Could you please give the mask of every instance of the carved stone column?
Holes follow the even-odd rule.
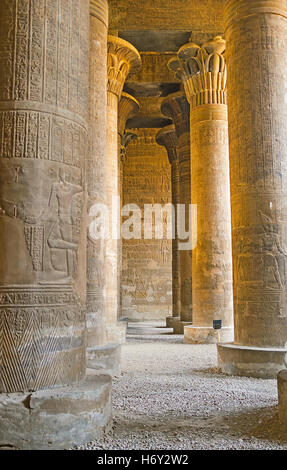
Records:
[[[191,106],[191,119],[190,123],[191,137],[191,203],[197,205],[197,245],[193,252],[192,269],[193,325],[185,327],[185,341],[189,343],[204,343],[217,342],[218,334],[213,328],[213,320],[222,320],[222,328],[220,332],[220,338],[223,342],[233,338],[232,260],[231,247],[231,226],[228,139],[227,110],[226,101],[226,66],[224,56],[225,42],[220,36],[200,47],[192,42],[185,45],[178,51],[178,61],[172,64],[176,69],[184,84],[186,94]]]
[[[1,124],[0,143],[0,444],[21,449],[65,448],[88,441],[106,427],[110,418],[110,378],[85,378],[86,369],[85,311],[86,295],[86,219],[85,160],[87,155],[89,84],[89,1],[60,2],[2,0],[0,6],[0,62],[1,74],[0,97],[0,120]],[[97,420],[90,420],[100,408]]]
[[[107,48],[108,5],[106,0],[92,0],[90,4],[90,149],[86,167],[88,200],[87,202],[88,214],[95,203],[105,203],[106,177],[106,112]],[[87,351],[89,366],[93,368],[93,350],[106,342],[105,317],[105,240],[94,240],[90,234],[88,225],[87,232],[87,319],[88,347]]]
[[[133,138],[128,138],[129,134],[125,134],[127,120],[133,117],[138,113],[139,109],[139,104],[137,100],[132,96],[128,94],[123,92],[119,103],[118,112],[118,154],[119,176],[120,207],[122,208],[123,202],[123,170],[124,160],[126,152],[126,147]],[[119,271],[118,280],[119,298],[118,321],[122,318],[122,253],[122,238],[119,241],[119,266],[118,264]],[[136,137],[134,133],[131,135]]]
[[[172,118],[175,126],[177,137],[177,151],[179,163],[180,193],[180,204],[185,205],[185,220],[189,221],[189,209],[191,202],[191,186],[190,163],[190,107],[184,92],[177,92],[166,97],[163,101],[161,109],[163,114]],[[172,320],[172,324],[175,334],[184,334],[184,327],[192,323],[192,251],[184,249],[179,251],[180,263],[180,307],[179,318]]]
[[[179,163],[177,149],[177,137],[174,125],[170,125],[161,129],[158,133],[156,139],[158,144],[166,148],[171,168],[172,194],[172,201],[175,211],[175,220],[173,221],[175,229],[175,237],[172,241],[172,300],[173,306],[172,313],[172,317],[167,317],[166,322],[167,327],[173,328],[173,323],[175,319],[179,320],[181,304],[180,299],[180,264],[179,249],[178,242],[179,244],[177,229],[177,206],[180,200],[180,182]]]
[[[107,337],[110,342],[117,343],[121,343],[125,341],[125,325],[118,324],[118,314],[120,302],[120,295],[118,281],[118,276],[120,261],[120,204],[116,207],[116,198],[120,198],[118,157],[119,153],[118,128],[118,107],[122,92],[125,80],[129,74],[137,72],[141,66],[141,59],[137,50],[129,43],[118,37],[108,36],[108,91],[107,114],[107,172],[108,176],[106,189],[107,203],[110,214],[110,233],[111,235],[107,241],[107,247],[106,254],[107,258],[106,275],[106,308],[107,330]]]
[[[287,127],[286,82],[287,52],[286,46],[287,22],[287,4],[280,0],[251,1],[226,1],[225,17],[227,49],[230,146],[232,223],[234,278],[235,344],[219,346],[219,358],[222,369],[227,373],[264,377],[275,377],[280,370],[286,368],[287,310],[287,247],[286,243],[287,211]]]
[[[106,203],[106,181],[107,177],[106,154],[106,123],[107,95],[106,91],[107,81],[107,46],[108,24],[108,0],[91,0],[90,5],[90,147],[86,166],[88,197],[88,214],[92,213],[93,204]],[[89,368],[117,375],[120,369],[120,346],[116,344],[111,344],[107,341],[106,328],[106,278],[105,274],[106,266],[106,241],[102,239],[97,240],[90,234],[90,225],[94,220],[92,215],[88,218],[87,237],[87,346],[87,363]]]

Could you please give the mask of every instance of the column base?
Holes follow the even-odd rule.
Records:
[[[77,445],[83,445],[93,440],[100,438],[111,429],[112,415],[111,388],[112,388],[111,377],[107,375],[94,375],[92,371],[87,371],[87,375],[84,381],[75,385],[29,393],[0,394],[0,449],[19,450],[65,450]]]
[[[175,320],[173,326],[174,334],[184,334],[184,327],[192,325],[192,322],[187,322],[179,320]]]
[[[126,342],[127,323],[122,321],[118,321],[116,325],[112,326],[107,326],[106,328],[107,336],[107,340],[109,343],[120,344],[125,344]]]
[[[278,388],[279,408],[279,418],[280,422],[282,425],[287,427],[287,370],[283,370],[279,372],[277,380],[278,380]]]
[[[180,317],[173,317],[171,316],[166,318],[166,327],[168,328],[172,328],[174,327],[174,323],[180,321]]]
[[[215,344],[220,342],[224,343],[233,341],[234,337],[234,331],[233,327],[224,327],[220,330],[216,330],[211,327],[186,326],[184,329],[184,342],[188,344]]]
[[[87,366],[91,369],[98,371],[99,373],[108,374],[115,376],[120,374],[121,350],[120,344],[112,344],[110,343],[102,346],[87,348]]]
[[[267,379],[274,379],[281,370],[287,367],[287,348],[261,348],[238,345],[234,344],[218,344],[218,361],[219,367],[225,374]]]

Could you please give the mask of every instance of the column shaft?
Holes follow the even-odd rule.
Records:
[[[286,244],[287,214],[286,210],[287,182],[287,127],[286,82],[287,53],[286,49],[287,19],[287,3],[280,0],[230,1],[226,2],[225,15],[227,50],[231,185],[235,325],[235,344],[219,348],[221,365],[225,372],[266,377],[274,377],[285,365],[287,329],[287,299],[286,295],[287,277],[287,248]]]
[[[126,93],[122,93],[118,109],[118,160],[119,188],[120,204],[121,210],[123,205],[123,172],[124,156],[122,152],[126,153],[126,147],[129,143],[129,139],[124,139],[127,120],[136,115],[139,110],[139,104],[136,99],[132,96]],[[119,253],[118,276],[119,301],[118,307],[118,319],[120,320],[122,317],[122,236],[119,241]],[[120,219],[121,227],[122,225],[122,216]]]
[[[166,148],[170,164],[171,164],[171,177],[172,201],[174,218],[173,222],[174,228],[174,237],[172,240],[172,301],[173,305],[172,312],[172,317],[167,317],[166,321],[167,327],[174,328],[174,322],[179,319],[181,303],[180,298],[180,268],[179,245],[177,219],[177,206],[180,200],[179,168],[179,164],[177,150],[177,138],[174,124],[162,128],[158,133],[156,137],[157,143]]]
[[[213,320],[222,320],[221,340],[232,339],[233,319],[232,284],[231,224],[230,199],[228,137],[227,106],[223,104],[208,104],[191,109],[191,150],[192,160],[191,183],[191,203],[197,205],[197,245],[193,251],[192,265],[193,283],[192,287],[193,305],[193,327],[188,327],[184,333],[191,335],[191,341],[200,342],[211,341],[215,339],[213,327]]]
[[[178,136],[178,150],[179,166],[180,188],[180,204],[185,205],[185,212],[186,228],[188,231],[189,217],[189,210],[191,202],[191,176],[190,143],[190,137],[189,124],[188,129],[183,132],[180,132]],[[180,272],[181,306],[179,332],[184,333],[184,325],[190,324],[192,321],[192,250],[180,250]],[[189,114],[189,106],[188,109],[188,123],[190,119]]]
[[[190,161],[190,107],[184,92],[178,92],[167,96],[163,101],[161,109],[164,114],[172,118],[175,126],[177,137],[177,150],[179,173],[179,192],[179,203],[185,206],[185,211],[186,230],[189,231],[189,210],[191,202],[191,184]],[[180,309],[178,319],[173,321],[173,325],[174,333],[179,334],[184,334],[184,327],[192,323],[192,249],[179,249],[180,283]]]
[[[108,176],[107,180],[106,191],[107,205],[109,209],[110,225],[110,233],[113,229],[120,230],[120,205],[117,211],[115,204],[120,195],[119,190],[118,153],[118,134],[117,130],[118,122],[118,96],[112,92],[108,92],[107,117],[107,172]],[[106,259],[106,306],[107,332],[109,341],[114,342],[119,342],[117,337],[117,332],[118,308],[120,299],[119,294],[118,273],[120,261],[120,238],[117,239],[112,236],[107,240]]]
[[[88,113],[89,1],[60,2],[2,0],[0,7],[0,25],[2,33],[0,43],[1,69],[0,106],[0,273],[0,392],[31,391],[79,382],[85,376],[85,255],[86,247],[85,224],[85,167]]]
[[[177,60],[170,61],[170,67],[174,69],[184,83],[185,91],[191,107],[190,133],[191,153],[191,203],[197,207],[197,244],[193,251],[192,262],[192,315],[193,325],[185,327],[185,341],[191,343],[209,343],[218,341],[218,334],[213,327],[214,320],[221,320],[222,326],[219,336],[223,342],[233,338],[232,260],[231,247],[231,222],[227,122],[226,89],[226,67],[224,55],[225,47],[225,41],[219,36],[201,46],[191,43],[182,46],[177,55]]]
[[[175,237],[172,241],[172,271],[173,281],[172,285],[173,299],[173,309],[172,314],[173,318],[180,318],[181,303],[181,299],[180,295],[181,293],[180,276],[180,258],[179,243],[177,227],[177,206],[180,202],[180,183],[179,162],[177,157],[171,164],[171,171],[172,193],[172,203],[174,207],[175,211]]]
[[[108,36],[108,70],[107,125],[107,172],[109,176],[107,179],[106,189],[107,205],[109,209],[110,227],[110,234],[106,246],[106,314],[107,324],[106,328],[108,341],[116,343],[121,343],[125,341],[125,325],[119,325],[118,321],[120,306],[120,286],[119,286],[121,246],[120,240],[121,234],[121,230],[119,174],[119,154],[118,117],[118,107],[125,80],[129,74],[137,72],[141,66],[141,59],[137,50],[129,43],[117,37]]]
[[[108,5],[106,0],[95,0],[91,2],[90,15],[90,146],[86,169],[88,196],[88,214],[94,204],[106,202],[106,120],[107,98],[106,90],[107,74],[107,38],[108,16]],[[88,359],[90,349],[106,343],[105,318],[105,269],[106,261],[105,240],[101,239],[96,240],[90,233],[90,228],[88,225],[87,230],[87,318],[88,346]]]

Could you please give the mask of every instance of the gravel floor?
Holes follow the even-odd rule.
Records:
[[[113,431],[102,440],[88,444],[84,449],[141,449],[163,450],[210,449],[287,449],[287,429],[283,430],[278,421],[277,408],[277,388],[275,380],[266,380],[225,376],[217,371],[216,345],[183,345],[183,337],[172,335],[158,324],[134,324],[129,328],[127,344],[122,347],[122,375],[114,380],[113,390],[114,410],[114,422]]]

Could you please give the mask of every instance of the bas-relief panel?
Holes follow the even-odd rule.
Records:
[[[164,319],[172,310],[172,242],[168,240],[123,240],[123,316],[134,320],[151,319]],[[166,204],[171,202],[171,168],[165,150],[157,145],[155,139],[158,129],[146,130],[136,131],[138,138],[129,145],[127,152],[127,158],[124,168],[124,204],[134,203],[143,209],[145,204]]]

